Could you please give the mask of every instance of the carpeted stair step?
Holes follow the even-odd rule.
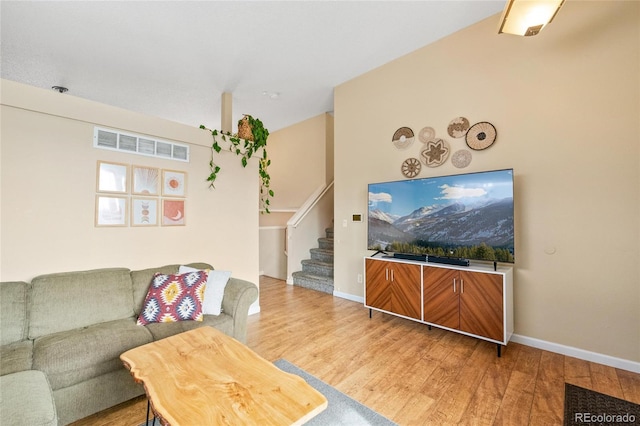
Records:
[[[324,276],[319,276],[307,273],[302,271],[292,273],[293,281],[294,285],[330,294],[333,294],[333,278]]]
[[[302,267],[302,271],[313,275],[327,277],[333,277],[334,268],[333,267],[333,263],[324,262],[312,259],[306,259],[301,261]]]
[[[326,228],[325,231],[326,237],[332,239],[334,238],[334,229],[332,228]]]
[[[333,250],[333,242],[334,242],[333,238],[319,238],[318,240],[319,248],[323,249],[332,250]]]
[[[311,250],[310,248],[311,259],[323,262],[332,263],[333,263],[333,250],[316,248],[312,248]]]

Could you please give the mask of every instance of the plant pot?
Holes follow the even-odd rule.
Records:
[[[246,140],[253,141],[254,139],[252,128],[250,124],[247,116],[245,115],[238,123],[238,137]]]

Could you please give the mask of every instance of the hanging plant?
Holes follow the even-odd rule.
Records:
[[[249,158],[262,147],[263,151],[262,157],[259,161],[259,175],[261,180],[260,195],[260,200],[265,212],[269,214],[270,199],[274,196],[274,192],[270,188],[270,176],[267,169],[271,162],[268,158],[266,147],[269,133],[260,120],[256,119],[249,115],[245,115],[242,119],[238,121],[238,134],[234,135],[216,130],[207,129],[204,125],[200,125],[201,129],[209,130],[212,134],[213,142],[211,147],[210,174],[207,179],[209,183],[210,188],[215,188],[214,183],[221,168],[214,161],[214,155],[223,149],[218,142],[218,136],[223,141],[228,141],[230,151],[241,157],[241,162],[243,167],[247,166]]]

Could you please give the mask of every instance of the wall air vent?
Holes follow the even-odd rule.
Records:
[[[189,162],[189,146],[166,141],[153,139],[147,136],[125,133],[115,130],[94,127],[94,140],[93,145],[97,148],[113,150],[130,153],[180,161]]]

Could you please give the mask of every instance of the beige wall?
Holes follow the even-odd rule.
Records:
[[[287,258],[285,254],[286,247],[285,246],[286,233],[284,227],[262,227],[261,225],[259,234],[260,268],[260,274],[271,277],[286,280],[287,276]]]
[[[515,171],[516,257],[514,280],[516,334],[631,361],[640,362],[640,29],[640,3],[616,1],[598,2],[568,1],[552,24],[537,36],[528,38],[497,34],[499,14],[335,88],[335,223],[348,219],[348,227],[336,226],[335,261],[336,291],[362,297],[364,285],[357,283],[357,275],[363,273],[363,257],[372,253],[366,250],[366,223],[351,223],[351,213],[367,212],[367,183],[403,179],[399,168],[404,159],[418,155],[420,142],[404,152],[391,145],[391,136],[400,126],[409,126],[416,132],[427,125],[435,128],[437,135],[448,139],[454,151],[465,146],[462,140],[448,138],[446,127],[452,118],[465,115],[471,122],[490,121],[497,127],[498,139],[492,148],[474,153],[471,165],[458,170],[449,163],[431,170],[424,167],[420,177],[508,168]]]
[[[207,182],[211,137],[206,131],[57,93],[2,80],[1,139],[1,280],[29,280],[36,275],[53,272],[120,266],[135,269],[195,261],[205,261],[220,269],[231,270],[234,276],[258,283],[258,193],[257,160],[252,160],[248,168],[243,170],[238,157],[223,151],[215,159],[222,167],[214,190],[208,189]],[[94,208],[96,192],[96,164],[100,160],[178,170],[187,172],[186,226],[142,228],[138,227],[98,228],[94,226]],[[192,158],[189,163],[159,159],[93,148],[93,129],[97,125],[189,144]]]
[[[334,156],[335,148],[334,123],[334,119],[333,115],[329,114],[325,114],[326,150],[325,148],[326,156],[326,182],[327,184],[331,183],[334,179],[334,166],[335,160]]]
[[[270,134],[268,144],[268,152],[272,163],[270,167],[271,185],[275,193],[272,204],[274,210],[283,209],[298,209],[318,187],[326,183],[327,168],[326,170],[328,127],[333,118],[327,114],[322,114]]]

